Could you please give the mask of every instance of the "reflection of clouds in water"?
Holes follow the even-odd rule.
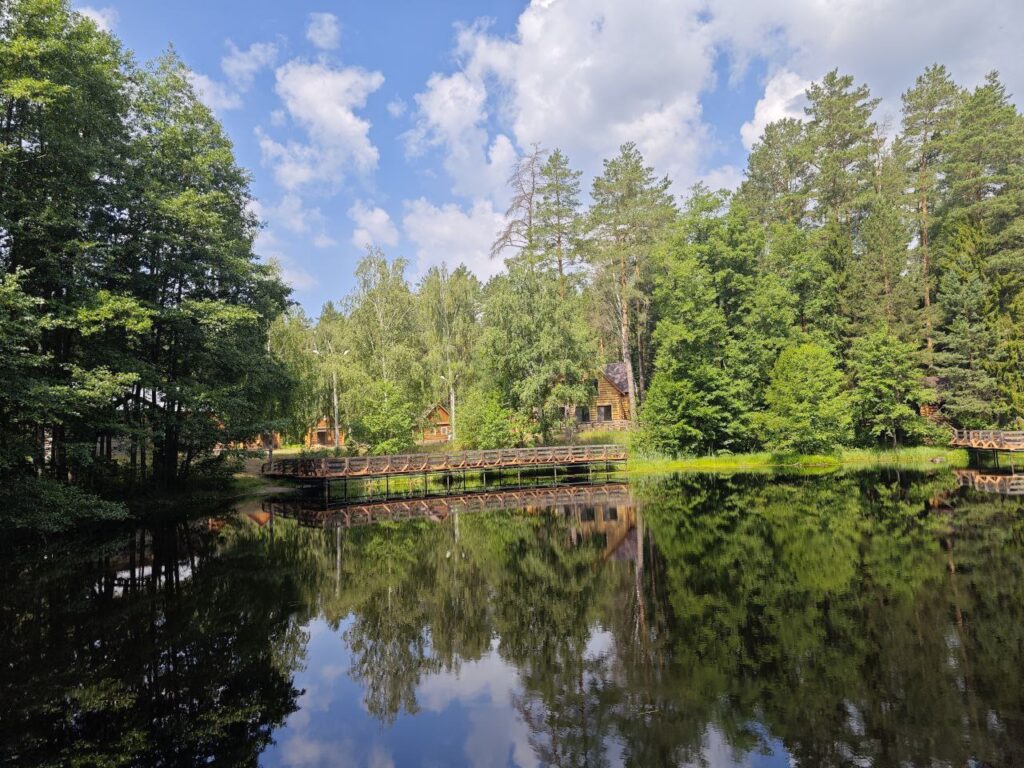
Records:
[[[432,675],[423,680],[417,690],[417,698],[424,710],[440,713],[456,702],[465,706],[469,711],[469,727],[464,749],[470,765],[476,768],[488,768],[512,764],[524,768],[533,768],[538,762],[529,743],[529,732],[512,703],[512,695],[519,690],[518,674],[515,668],[503,661],[497,653],[497,642],[493,642],[490,653],[480,659],[462,663],[458,672],[446,671]]]
[[[588,639],[584,653],[584,659],[590,661],[598,660],[607,655],[611,650],[614,643],[614,639],[611,632],[596,626]]]
[[[505,663],[496,652],[497,643],[493,643],[491,652],[479,660],[462,662],[458,671],[444,671],[425,677],[417,690],[417,699],[424,710],[440,712],[455,702],[468,703],[473,702],[486,694],[491,703],[497,705],[509,705],[510,694],[519,688],[518,674],[515,668]]]
[[[350,742],[345,741],[339,742],[320,740],[301,734],[297,734],[287,739],[282,745],[282,764],[294,768],[355,768],[355,764],[351,757],[352,751]]]
[[[365,762],[358,760],[354,757],[357,751],[351,739],[336,741],[321,740],[298,734],[287,739],[282,745],[282,764],[291,768],[364,768],[395,768],[394,758],[379,745],[374,745]]]

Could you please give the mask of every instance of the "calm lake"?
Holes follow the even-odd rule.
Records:
[[[119,535],[3,549],[0,601],[0,765],[339,766],[796,766],[1024,766],[1024,497],[959,488],[957,476],[947,470],[932,474],[877,472],[816,477],[688,476],[641,478],[630,483],[476,497],[470,500],[325,512],[310,505],[256,500],[221,509],[194,508],[188,522],[161,522]]]

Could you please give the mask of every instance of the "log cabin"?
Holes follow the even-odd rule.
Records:
[[[339,429],[339,446],[335,446],[334,441],[334,429],[331,420],[326,417],[322,417],[315,426],[306,433],[303,441],[306,448],[330,448],[344,446],[346,443],[347,436],[344,429]]]
[[[628,388],[626,367],[624,363],[612,363],[603,366],[598,372],[594,394],[587,405],[576,405],[574,411],[570,414],[578,430],[582,431],[594,429],[629,429],[630,423]]]
[[[445,405],[439,403],[432,406],[421,418],[422,426],[419,442],[427,444],[446,442],[451,440],[451,420],[449,410]]]

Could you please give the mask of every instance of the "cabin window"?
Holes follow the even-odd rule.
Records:
[[[575,410],[575,420],[577,423],[590,422],[590,411],[588,406],[577,406]]]
[[[600,405],[597,407],[598,411],[598,421],[602,422],[611,421],[612,419],[612,409],[611,405]]]

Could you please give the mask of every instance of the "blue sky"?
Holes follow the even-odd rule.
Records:
[[[747,152],[768,120],[801,115],[803,89],[834,66],[866,82],[884,101],[877,118],[898,124],[899,96],[927,64],[940,61],[965,85],[974,85],[990,69],[999,69],[1013,94],[1024,93],[1024,61],[1017,54],[1017,31],[1024,27],[1024,4],[987,0],[970,4],[954,0],[721,0],[711,4],[702,0],[538,0],[523,2],[288,2],[265,0],[92,0],[74,6],[117,34],[141,62],[153,58],[172,44],[194,73],[195,87],[228,129],[240,162],[252,171],[258,212],[266,224],[256,250],[280,262],[298,300],[311,315],[351,290],[353,266],[370,242],[409,261],[413,281],[433,264],[465,262],[484,279],[502,267],[486,255],[508,200],[503,183],[516,156],[533,144],[562,148],[584,173],[584,187],[623,141],[634,140],[657,171],[672,178],[678,196],[699,180],[713,187],[733,187],[741,178]]]

